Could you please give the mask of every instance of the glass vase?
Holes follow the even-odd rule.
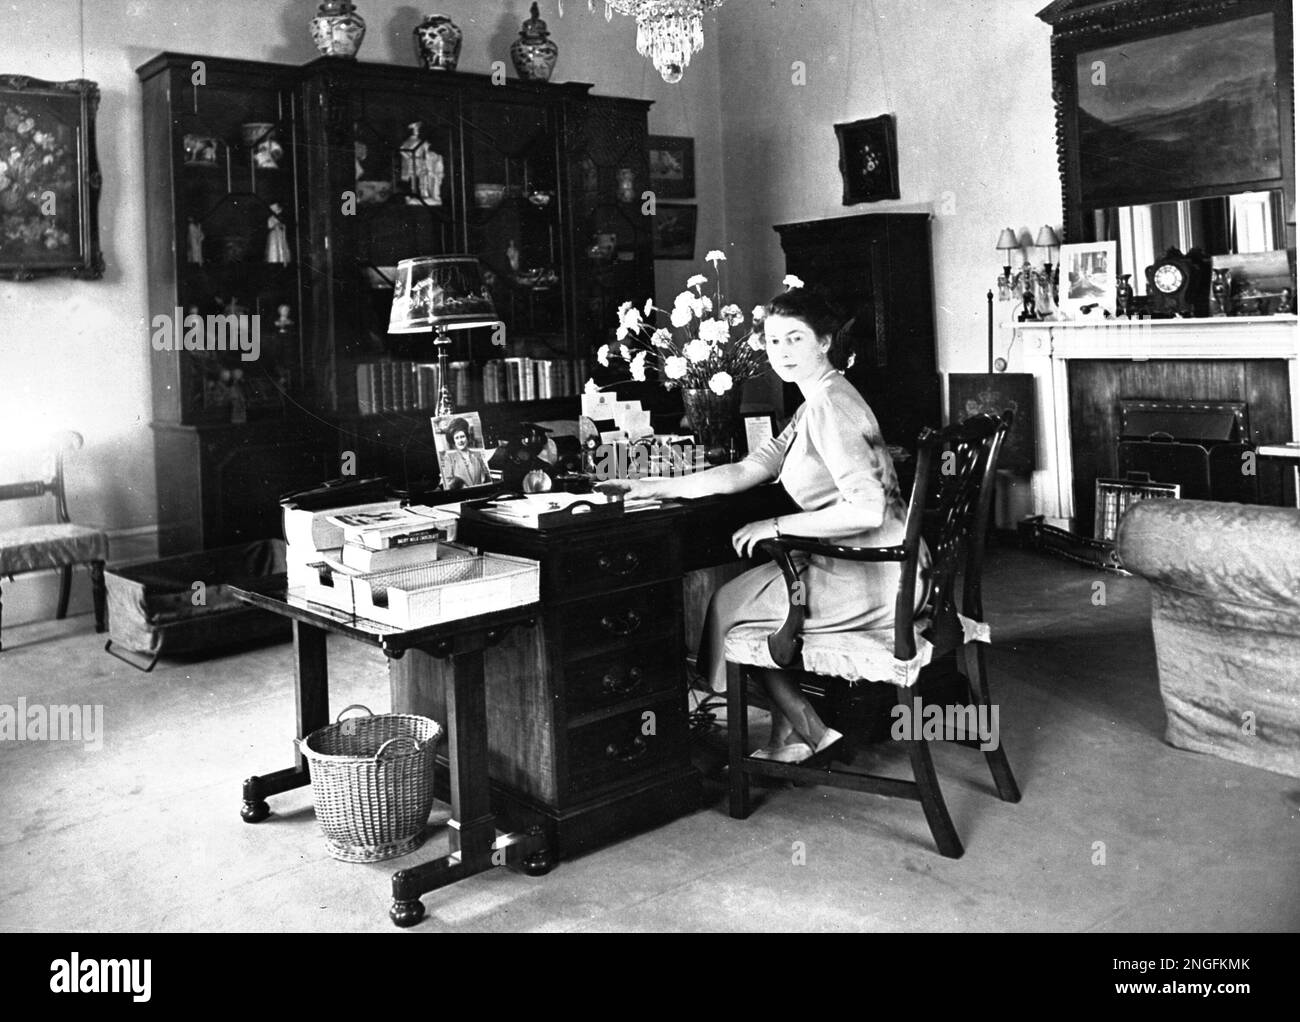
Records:
[[[706,461],[711,465],[719,465],[732,460],[741,424],[740,408],[742,395],[740,386],[734,384],[731,389],[720,396],[708,388],[682,388],[682,394],[686,417],[690,423],[697,445],[704,448]]]

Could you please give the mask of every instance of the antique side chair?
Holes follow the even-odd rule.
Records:
[[[750,814],[750,776],[757,775],[846,788],[920,801],[940,854],[957,859],[964,851],[946,807],[926,739],[905,738],[914,780],[887,778],[824,765],[782,763],[748,756],[748,698],[744,667],[803,671],[835,686],[867,681],[893,684],[898,704],[911,708],[917,683],[927,676],[927,668],[952,652],[964,661],[965,686],[976,713],[990,714],[992,706],[986,674],[983,644],[989,640],[981,599],[981,576],[985,539],[993,498],[997,457],[1013,416],[1007,411],[1001,418],[986,413],[940,431],[925,429],[919,438],[916,472],[902,545],[883,548],[850,548],[801,537],[784,537],[759,544],[780,564],[790,597],[788,617],[775,633],[762,626],[737,626],[727,636],[729,772],[730,814],[739,819]],[[902,568],[893,628],[830,634],[800,634],[806,612],[793,551],[858,561],[900,561]],[[985,755],[1001,800],[1016,803],[1021,797],[999,737]],[[923,535],[930,552],[929,593],[920,611],[915,611],[917,570]],[[933,467],[939,469],[936,507],[926,510]],[[966,736],[958,744],[979,747],[980,743]],[[960,606],[955,592],[959,575],[962,581]]]
[[[43,497],[46,493],[53,497],[56,516],[55,523],[21,526],[0,529],[0,577],[12,578],[19,574],[47,569],[59,569],[62,573],[57,611],[58,619],[66,618],[70,595],[73,565],[89,564],[97,632],[105,631],[105,602],[104,564],[108,557],[108,539],[103,531],[72,523],[68,512],[64,484],[63,459],[65,451],[80,449],[84,441],[79,433],[66,430],[51,437],[41,478],[0,484],[0,501]]]

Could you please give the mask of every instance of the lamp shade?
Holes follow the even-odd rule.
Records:
[[[998,250],[1007,251],[1018,249],[1020,244],[1015,231],[1008,227],[1003,229],[1000,234],[996,246]]]
[[[418,333],[437,329],[441,331],[460,330],[494,325],[499,322],[490,295],[483,282],[478,259],[468,255],[441,255],[401,260],[398,264],[388,330],[390,334]]]
[[[1057,232],[1049,225],[1044,225],[1040,230],[1035,241],[1035,247],[1044,248],[1052,248],[1059,247],[1061,243]]]

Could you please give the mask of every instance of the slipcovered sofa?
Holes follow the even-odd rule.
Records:
[[[1300,510],[1205,501],[1149,500],[1132,505],[1121,521],[1116,543],[1122,566],[1151,583],[1153,628],[1161,692],[1167,713],[1166,738],[1171,744],[1300,778]]]

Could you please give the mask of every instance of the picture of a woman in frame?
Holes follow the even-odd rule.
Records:
[[[443,431],[448,448],[439,455],[443,486],[448,490],[491,483],[491,472],[481,454],[470,446],[471,428],[466,418],[457,416],[448,423]]]

